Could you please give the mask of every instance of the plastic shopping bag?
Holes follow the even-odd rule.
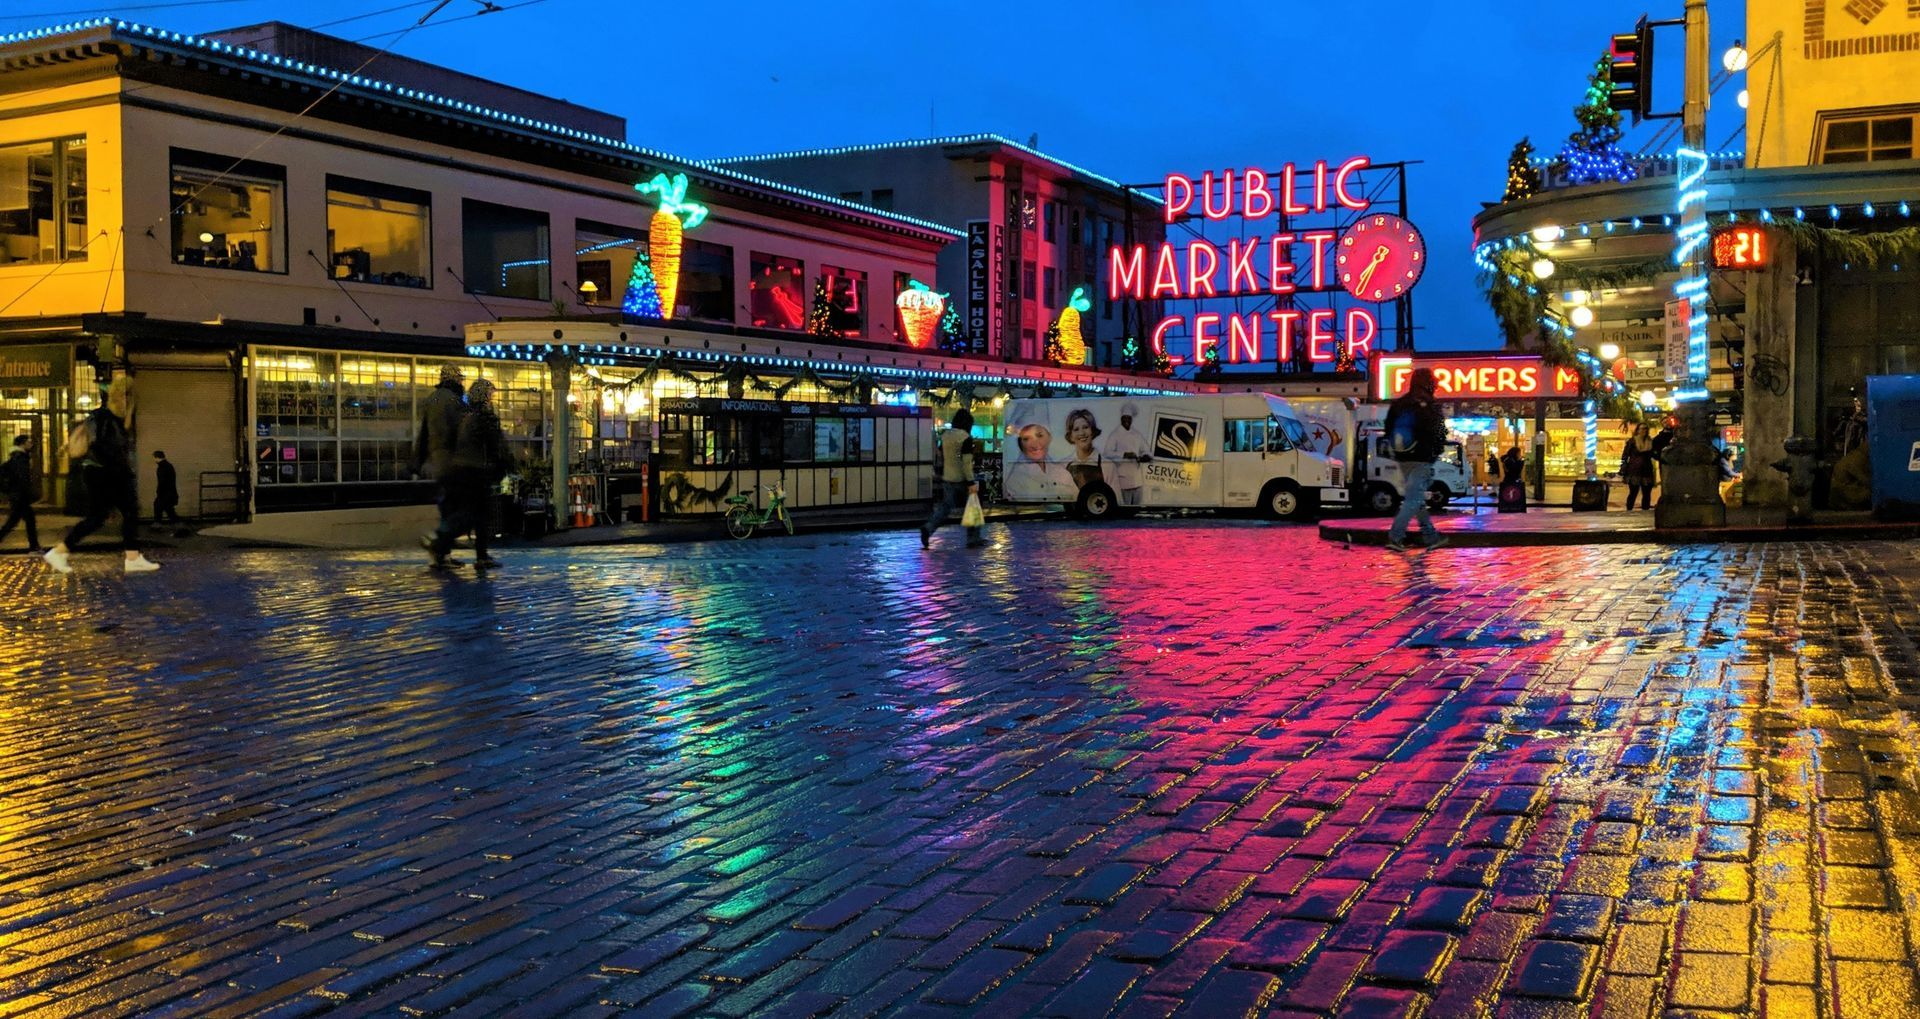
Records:
[[[961,522],[964,527],[980,527],[984,525],[984,512],[977,493],[971,493],[963,511]]]

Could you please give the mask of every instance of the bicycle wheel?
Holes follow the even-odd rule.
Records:
[[[794,523],[790,514],[786,513],[783,508],[780,514],[783,523],[784,523],[787,534],[790,536],[794,534]]]
[[[745,539],[754,532],[755,524],[751,517],[752,512],[747,506],[734,506],[727,511],[725,519],[727,530],[735,539]]]

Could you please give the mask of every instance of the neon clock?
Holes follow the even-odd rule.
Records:
[[[1394,300],[1408,293],[1423,273],[1425,264],[1424,240],[1418,230],[1402,218],[1393,215],[1371,214],[1363,217],[1341,237],[1337,250],[1337,274],[1342,285],[1353,297],[1366,302],[1382,303]]]

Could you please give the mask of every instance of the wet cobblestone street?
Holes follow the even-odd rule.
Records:
[[[16,555],[0,566],[0,1015],[1129,1016],[1919,1016],[1920,827],[1918,546],[1900,543],[1449,550],[1410,558],[1319,542],[1310,528],[1217,522],[994,527],[977,557],[949,530],[925,553],[911,532],[509,554],[505,573],[436,577],[409,554],[270,551],[171,556],[157,576],[122,578],[113,555],[78,556],[72,578]]]

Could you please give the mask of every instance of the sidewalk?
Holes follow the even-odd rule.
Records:
[[[1434,515],[1435,524],[1454,546],[1471,547],[1563,546],[1636,543],[1689,544],[1730,542],[1835,541],[1920,538],[1920,522],[1891,522],[1878,520],[1867,512],[1823,512],[1810,524],[1788,525],[1779,510],[1729,508],[1727,526],[1716,528],[1658,528],[1652,511],[1573,512],[1565,508],[1533,508],[1522,514],[1450,511]],[[1319,528],[1322,540],[1383,547],[1393,518],[1383,516],[1322,521]]]
[[[498,543],[503,546],[550,547],[580,547],[637,543],[669,543],[731,539],[723,520],[717,517],[709,519],[595,526],[557,531],[535,540],[505,539]],[[930,510],[922,508],[876,512],[860,508],[842,509],[803,509],[793,512],[794,534],[917,528],[926,520]],[[987,508],[986,517],[989,522],[1037,519],[1060,513],[1043,506]],[[748,538],[784,537],[785,529],[777,524],[764,526]],[[957,517],[949,522],[950,527],[958,527]]]

